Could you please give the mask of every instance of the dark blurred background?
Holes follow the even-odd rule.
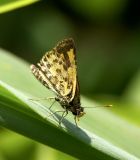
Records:
[[[57,42],[65,38],[72,37],[74,38],[77,50],[78,68],[78,72],[81,91],[83,95],[89,96],[96,100],[111,102],[116,107],[110,107],[109,111],[126,118],[128,121],[135,122],[134,124],[139,126],[140,122],[140,97],[140,18],[140,7],[138,0],[85,0],[87,1],[75,0],[68,1],[64,0],[51,0],[46,1],[40,1],[31,5],[11,11],[6,13],[0,14],[0,47],[5,49],[29,62],[29,64],[38,62],[47,50],[53,49]],[[0,159],[7,160],[29,159],[41,160],[46,159],[59,159],[76,160],[74,158],[45,146],[41,145],[7,130],[0,128]],[[10,2],[15,1],[16,0],[1,0],[0,4]],[[127,103],[119,100],[125,99]],[[136,147],[130,146],[131,149]],[[119,103],[116,106],[115,103]],[[134,107],[138,105],[138,108]]]
[[[63,0],[58,1],[54,0],[50,1],[41,1],[29,6],[5,13],[0,15],[0,46],[5,49],[10,51],[20,57],[31,63],[36,63],[42,56],[45,52],[53,48],[57,42],[65,38],[72,37],[74,38],[77,50],[78,67],[80,86],[82,94],[87,95],[106,95],[121,96],[124,92],[134,76],[140,67],[140,17],[139,2],[135,0],[113,0],[115,1],[107,0],[106,1],[100,0],[85,0],[87,1],[73,0],[69,1]]]

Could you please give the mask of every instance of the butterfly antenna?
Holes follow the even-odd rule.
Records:
[[[110,105],[97,106],[91,107],[82,107],[85,108],[92,108],[105,107],[110,107],[114,106],[110,104]]]

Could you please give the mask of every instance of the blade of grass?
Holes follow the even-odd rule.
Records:
[[[39,1],[40,0],[15,0],[11,2],[9,2],[7,1],[6,3],[2,4],[0,4],[0,14],[14,10],[19,8],[24,7],[28,5],[32,4]]]
[[[50,145],[50,146],[60,150],[66,153],[81,159],[84,157],[84,159],[88,159],[92,157],[96,159],[116,159],[120,158],[123,159],[127,157],[127,158],[136,159],[135,157],[120,149],[114,146],[100,137],[84,129],[78,128],[69,122],[65,120],[65,124],[67,131],[65,132],[60,128],[55,126],[50,123],[43,117],[42,121],[37,117],[29,115],[28,113],[22,112],[18,109],[19,105],[14,104],[15,109],[13,109],[10,104],[9,102],[9,105],[2,102],[0,102],[1,105],[0,110],[0,119],[1,125],[17,132],[36,140],[44,144]],[[104,152],[108,153],[108,155],[104,153]],[[40,111],[39,113],[37,109],[38,114],[40,114]],[[75,147],[76,149],[77,147],[76,152],[75,151]],[[9,90],[12,88],[8,89]],[[17,91],[16,94],[18,93]],[[17,97],[20,98],[22,97]]]
[[[113,159],[101,152],[91,147],[90,145],[86,144],[73,136],[63,131],[62,129],[55,126],[50,123],[46,123],[48,122],[43,119],[41,121],[38,117],[32,116],[27,113],[23,112],[18,109],[19,107],[20,106],[15,103],[14,105],[15,109],[12,108],[9,100],[7,103],[5,103],[1,101],[0,104],[0,121],[1,125],[7,128],[29,137],[38,141],[44,144],[50,145],[50,146],[60,150],[62,149],[63,152],[70,154],[78,158],[82,159],[82,157],[93,157],[93,156],[98,159],[100,159],[104,157],[111,159]],[[68,146],[72,146],[72,145],[76,147],[77,145],[77,148],[76,153],[74,148]],[[83,150],[88,150],[85,152],[81,155],[81,151],[85,151]],[[9,101],[9,105],[7,104]],[[80,144],[80,149],[79,147]]]
[[[45,106],[39,102],[34,103],[28,100],[29,98],[38,96],[40,97],[45,95],[45,97],[50,97],[50,92],[44,87],[42,87],[40,83],[35,80],[29,71],[29,66],[23,61],[2,50],[0,52],[1,59],[0,60],[1,64],[0,71],[1,71],[0,78],[1,79],[0,84],[1,85],[0,90],[0,124],[3,126],[22,134],[38,141],[44,144],[48,145],[73,156],[80,159],[92,159],[90,158],[99,159],[129,159],[133,160],[138,159],[137,156],[139,157],[139,152],[137,148],[139,148],[140,144],[137,140],[136,136],[140,135],[140,129],[132,124],[130,124],[119,117],[113,114],[108,110],[103,109],[97,110],[86,111],[87,115],[82,119],[79,124],[79,128],[73,124],[73,117],[69,117],[70,115],[63,121],[63,128],[58,127],[57,119],[61,118],[57,114],[52,117],[48,116],[48,112],[51,112],[46,108],[50,106],[50,104],[48,101],[44,102]],[[93,106],[95,105],[93,101],[90,101],[82,97],[82,103],[86,106]],[[55,103],[54,107],[57,106]]]

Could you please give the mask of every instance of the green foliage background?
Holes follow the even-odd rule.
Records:
[[[2,0],[0,4],[0,47],[3,48],[0,52],[0,119],[1,125],[18,133],[22,134],[42,143],[46,144],[61,151],[55,150],[14,133],[3,128],[0,129],[0,160],[22,159],[26,158],[40,160],[47,159],[83,159],[87,156],[82,155],[82,151],[77,150],[78,145],[88,152],[91,158],[101,159],[105,153],[104,159],[136,159],[140,158],[139,150],[140,144],[138,140],[140,137],[140,87],[140,47],[139,43],[140,39],[140,25],[139,20],[138,5],[134,2],[128,0],[124,1],[117,0],[113,1],[107,0],[108,1],[97,0],[93,1],[87,0],[86,2],[76,1],[67,1],[63,0],[57,1],[36,1],[22,0],[22,2],[12,0],[6,1]],[[29,70],[29,63],[36,63],[46,51],[50,50],[57,42],[68,37],[73,37],[75,41],[77,50],[78,71],[82,98],[82,106],[93,106],[98,105],[95,101],[101,104],[114,104],[111,108],[86,109],[87,114],[80,120],[79,124],[88,136],[92,135],[96,141],[93,140],[91,144],[84,140],[82,133],[77,131],[74,126],[66,121],[64,125],[68,124],[65,128],[64,132],[57,127],[53,119],[44,122],[45,113],[43,114],[41,109],[32,104],[27,102],[28,97],[42,97],[52,94],[43,87],[34,79]],[[35,127],[30,128],[30,133],[26,130],[22,131],[19,127],[24,125],[28,122],[22,121],[20,125],[14,121],[14,117],[5,124],[2,120],[3,116],[11,117],[13,113],[18,113],[17,116],[21,114],[21,120],[30,120],[31,124],[35,124],[37,118],[39,124],[46,123],[46,126],[53,125],[50,129],[50,134],[44,129],[43,133],[36,137],[34,133]],[[62,146],[55,142],[51,135],[51,131],[62,133],[61,142],[62,140]],[[49,135],[50,141],[43,142],[42,136]],[[7,50],[11,52],[24,60],[19,59],[6,51]],[[73,123],[73,118],[70,114],[67,119]],[[52,102],[44,102],[48,107]],[[15,126],[11,126],[12,119]],[[72,144],[75,138],[75,145]],[[96,135],[101,138],[101,140],[96,137]],[[104,142],[109,142],[109,146]],[[66,149],[65,144],[69,145]],[[39,125],[35,128],[39,129]],[[62,138],[66,137],[66,141]],[[60,106],[56,105],[57,109]]]

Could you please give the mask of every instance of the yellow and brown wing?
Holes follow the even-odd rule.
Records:
[[[73,39],[69,38],[70,39],[66,39],[58,43],[56,47],[50,51],[46,53],[37,65],[37,66],[32,65],[31,68],[32,71],[34,75],[37,79],[41,81],[42,84],[49,88],[53,91],[59,96],[65,98],[70,102],[74,98],[76,89],[77,81],[77,75],[75,51],[75,47]]]

